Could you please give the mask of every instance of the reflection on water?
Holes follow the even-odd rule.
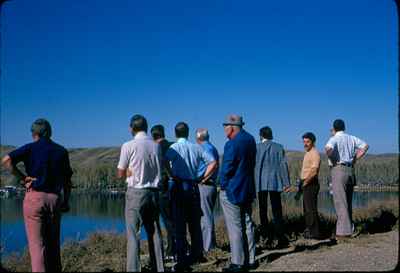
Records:
[[[125,231],[124,212],[125,199],[123,194],[119,195],[81,195],[71,195],[71,211],[63,216],[62,221],[62,231],[61,238],[64,243],[67,239],[80,240],[86,238],[87,234],[97,231],[113,231],[121,233]],[[1,238],[0,242],[5,255],[23,250],[27,245],[22,213],[22,198],[11,198],[9,199],[0,199],[1,225],[0,234]],[[355,192],[353,200],[353,208],[366,208],[380,202],[385,201],[398,200],[398,192]],[[319,211],[326,214],[334,214],[333,201],[329,192],[321,192],[319,196]],[[285,206],[302,208],[302,200],[296,201],[292,192],[288,194],[283,194],[283,201]],[[221,216],[221,210],[217,203],[216,212],[216,217]],[[142,231],[142,237],[145,238],[145,233]]]

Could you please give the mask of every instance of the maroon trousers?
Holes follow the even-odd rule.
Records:
[[[60,207],[60,198],[57,194],[32,191],[28,191],[25,196],[23,204],[23,209],[26,232],[28,241],[29,251],[31,259],[32,272],[61,272],[60,241],[60,222],[61,218]]]

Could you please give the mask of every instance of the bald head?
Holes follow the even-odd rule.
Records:
[[[200,128],[196,130],[196,137],[197,141],[203,143],[201,142],[209,141],[209,133],[207,129],[203,128]]]

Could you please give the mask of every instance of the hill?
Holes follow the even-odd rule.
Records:
[[[73,180],[76,187],[83,190],[88,189],[95,189],[102,190],[118,188],[122,188],[125,186],[123,182],[116,179],[115,175],[120,151],[120,147],[101,147],[97,148],[79,148],[69,149],[71,164],[74,171],[74,175]],[[399,181],[398,154],[369,154],[357,164],[356,173],[359,184],[378,185],[387,185],[394,184],[398,185]],[[299,175],[304,153],[300,151],[287,151],[290,173],[293,184]],[[325,154],[321,154],[322,161],[320,175],[320,180],[322,185],[327,185],[329,178],[329,168],[327,164],[327,158]],[[2,186],[15,183],[9,173],[2,168],[1,171],[1,182]],[[1,157],[16,148],[11,146],[0,146],[0,153]]]

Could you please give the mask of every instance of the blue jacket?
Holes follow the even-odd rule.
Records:
[[[282,145],[271,141],[267,141],[257,145],[256,167],[255,170],[256,188],[257,192],[264,191],[275,191],[282,192],[285,187],[290,185],[290,180],[287,160],[284,149]]]
[[[256,197],[255,192],[255,186],[254,173],[256,154],[256,143],[254,137],[249,134],[245,130],[241,130],[233,139],[228,141],[225,145],[222,166],[221,165],[220,179],[221,189],[225,190],[229,201],[233,204],[237,205],[246,204],[253,201]]]

